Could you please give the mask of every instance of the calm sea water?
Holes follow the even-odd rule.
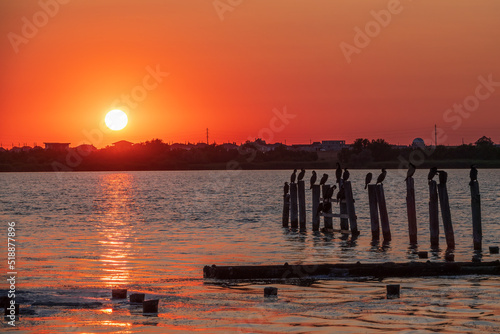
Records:
[[[366,171],[353,170],[351,176],[361,236],[354,240],[311,232],[310,192],[305,195],[308,205],[308,232],[293,231],[281,228],[282,184],[289,179],[290,171],[96,172],[61,173],[0,173],[0,219],[3,232],[1,239],[6,245],[7,222],[16,222],[17,243],[18,299],[22,304],[17,329],[34,333],[73,332],[161,333],[165,332],[352,333],[419,332],[468,333],[473,332],[500,333],[500,279],[496,277],[469,276],[465,277],[371,280],[319,280],[307,287],[290,284],[272,284],[279,288],[279,298],[269,301],[263,299],[263,282],[212,284],[202,279],[203,265],[360,262],[420,261],[414,253],[418,250],[431,251],[428,230],[428,193],[425,170],[415,174],[419,243],[417,249],[412,249],[408,242],[404,176],[391,169],[384,183],[393,240],[389,245],[372,244],[366,192],[363,188]],[[448,186],[456,241],[455,261],[470,261],[473,255],[468,170],[450,170]],[[487,246],[500,244],[500,170],[479,170],[483,221],[483,252],[479,254],[484,261],[498,260],[500,256],[489,254]],[[143,317],[141,308],[108,298],[112,287],[125,287],[131,292],[145,292],[148,298],[160,298],[160,311],[157,317]],[[385,286],[388,282],[402,285],[401,299],[385,300]],[[443,261],[446,245],[443,234],[440,241],[441,249],[431,252],[431,261]],[[5,283],[7,250],[4,246],[0,268]],[[333,180],[334,171],[319,171],[317,175],[327,172]],[[3,327],[9,329],[4,318]]]

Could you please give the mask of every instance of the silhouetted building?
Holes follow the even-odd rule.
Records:
[[[44,142],[45,148],[47,150],[64,151],[69,149],[69,147],[70,143],[48,143]]]
[[[123,140],[113,143],[113,145],[116,149],[121,150],[127,150],[131,148],[134,144],[134,143],[124,140]]]
[[[327,141],[322,141],[320,150],[331,151],[339,151],[346,147],[346,143],[345,140],[325,140]]]
[[[423,139],[421,138],[415,138],[413,141],[411,146],[415,149],[420,148],[425,148],[425,143]]]

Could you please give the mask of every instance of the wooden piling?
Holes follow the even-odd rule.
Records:
[[[306,229],[306,213],[305,192],[305,184],[303,180],[299,180],[301,181],[298,181],[298,195],[299,215],[299,219],[300,229]]]
[[[158,313],[158,308],[159,300],[157,299],[153,300],[147,300],[143,301],[143,313]]]
[[[429,215],[430,231],[430,235],[431,247],[437,247],[439,244],[439,218],[438,199],[437,186],[436,181],[433,180],[429,182]]]
[[[320,186],[318,185],[313,185],[312,190],[312,218],[313,216],[312,223],[313,231],[318,231],[319,229],[320,221],[320,217],[317,213],[318,208],[320,199]]]
[[[129,296],[130,303],[133,304],[142,304],[145,298],[145,294],[143,293],[134,293]]]
[[[326,215],[325,217],[324,215],[324,228],[328,230],[332,230],[333,228],[333,220],[331,216],[330,215]],[[325,195],[328,191],[330,189],[330,185],[323,185],[322,187],[322,191],[323,203],[324,205],[331,202],[331,199],[325,200]],[[331,206],[330,205],[330,209],[325,213],[330,214],[332,213],[332,211]]]
[[[400,296],[400,285],[398,284],[390,284],[386,285],[386,298],[389,299],[399,298]]]
[[[265,287],[264,290],[264,297],[277,297],[278,292],[278,288],[274,287]]]
[[[290,194],[287,194],[283,196],[284,201],[283,205],[283,209],[282,226],[286,228],[289,226],[289,222],[290,206]]]
[[[368,187],[369,206],[370,212],[371,229],[372,235],[372,240],[379,240],[380,236],[379,217],[378,211],[377,194],[376,185],[374,184],[369,184]]]
[[[473,225],[473,242],[475,250],[482,250],[482,237],[481,214],[481,205],[479,188],[479,184],[477,180],[475,180],[470,182],[471,194],[472,221]]]
[[[297,192],[298,194],[297,184],[295,183],[291,183],[290,186],[290,212],[291,228],[297,228],[298,226],[298,202],[297,204],[298,196]]]
[[[112,289],[112,298],[115,299],[126,299],[127,297],[127,289]]]
[[[445,235],[448,249],[455,249],[454,233],[452,224],[451,213],[449,203],[449,199],[446,184],[439,183],[437,187],[438,187],[439,200],[440,204],[442,218]]]
[[[417,244],[417,222],[416,215],[415,194],[414,181],[413,177],[408,177],[406,181],[407,191],[406,203],[407,205],[408,227],[410,244]]]
[[[383,186],[383,184],[377,184],[376,187],[377,200],[380,214],[380,216],[382,231],[384,241],[391,241],[391,235],[389,222],[386,204],[384,191]]]
[[[346,200],[347,212],[349,216],[349,221],[352,235],[355,236],[359,235],[359,231],[357,225],[357,217],[355,213],[355,209],[352,189],[351,182],[352,181],[348,181],[344,182],[344,187]]]

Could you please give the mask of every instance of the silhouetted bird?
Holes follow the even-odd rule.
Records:
[[[298,181],[300,181],[304,178],[305,174],[305,169],[301,169],[301,171],[298,175]]]
[[[381,170],[382,172],[378,177],[376,183],[377,184],[381,184],[384,180],[386,177],[387,173],[386,169],[382,168]]]
[[[410,165],[407,172],[407,176],[405,180],[406,181],[415,174],[416,168],[416,166],[410,162],[409,165]]]
[[[342,169],[340,165],[341,164],[337,162],[336,165],[337,165],[336,174],[336,183],[339,183],[340,185],[340,181],[342,177]]]
[[[370,171],[366,176],[365,179],[365,185],[364,189],[367,189],[368,184],[372,181],[373,175]]]
[[[348,180],[350,176],[350,173],[346,167],[344,170],[343,177],[342,177],[344,182]]]
[[[319,203],[316,214],[317,217],[321,211],[322,212],[324,207],[323,204],[324,203]]]
[[[478,173],[478,171],[476,167],[478,167],[475,165],[471,165],[470,176],[470,180],[472,184],[473,181],[477,181]]]
[[[320,185],[324,185],[326,182],[328,178],[328,174],[324,173],[320,181]]]
[[[284,192],[284,196],[286,196],[288,194],[289,190],[289,185],[287,181],[286,183],[285,181],[283,190]]]
[[[448,173],[446,171],[442,170],[440,170],[439,172],[438,170],[439,176],[439,183],[442,184],[446,184],[447,182],[448,177]]]
[[[317,179],[317,175],[315,171],[312,171],[312,175],[310,179],[310,189],[312,188],[315,183]]]
[[[296,177],[297,168],[296,170],[295,168],[290,178],[290,183],[295,183]]]
[[[430,183],[436,175],[438,172],[437,167],[433,167],[431,168],[430,169],[430,170],[428,174],[428,182]]]
[[[323,204],[323,211],[324,213],[328,213],[331,210],[332,206],[331,202],[327,202]]]
[[[335,189],[337,188],[336,185],[334,185],[328,189],[324,195],[324,199],[331,199],[333,195]]]
[[[345,190],[343,186],[341,186],[338,193],[337,194],[337,202],[339,202],[344,199],[345,199]]]

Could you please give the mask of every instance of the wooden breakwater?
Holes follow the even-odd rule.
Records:
[[[229,280],[234,279],[248,279],[252,280],[261,279],[276,279],[311,278],[315,277],[322,278],[378,277],[376,278],[395,277],[451,276],[466,275],[500,275],[500,260],[489,262],[419,262],[397,263],[390,262],[380,263],[329,264],[293,265],[286,263],[282,265],[242,266],[206,266],[202,269],[204,278]]]
[[[337,186],[324,183],[315,184],[316,176],[314,171],[314,179],[311,177],[312,217],[312,230],[329,233],[338,232],[345,234],[349,233],[354,237],[361,233],[358,224],[352,185],[349,176],[341,178],[337,177],[338,192],[335,200],[332,195]],[[428,201],[430,242],[432,248],[438,248],[440,236],[440,214],[448,250],[456,247],[447,186],[447,172],[432,167],[428,177],[429,197]],[[383,181],[387,173],[384,169],[376,183],[371,185],[371,173],[368,181],[368,175],[365,189],[368,189],[368,196],[370,223],[372,239],[378,241],[381,236],[386,243],[392,240],[390,222],[384,190]],[[290,184],[290,194],[284,193],[283,216],[283,227],[288,227],[290,216],[291,228],[295,228],[306,229],[306,200],[304,182],[301,178],[296,184],[294,178]],[[470,183],[474,250],[482,250],[481,204],[476,169]],[[413,177],[414,170],[405,178],[406,188],[406,203],[408,222],[408,234],[410,244],[417,244],[419,227],[417,221],[415,198],[415,183]],[[339,223],[338,229],[333,222],[333,218],[339,218]],[[432,179],[439,174],[439,184]],[[324,227],[320,229],[321,217],[324,221]],[[301,172],[303,178],[305,171]],[[339,207],[336,213],[335,207]]]

